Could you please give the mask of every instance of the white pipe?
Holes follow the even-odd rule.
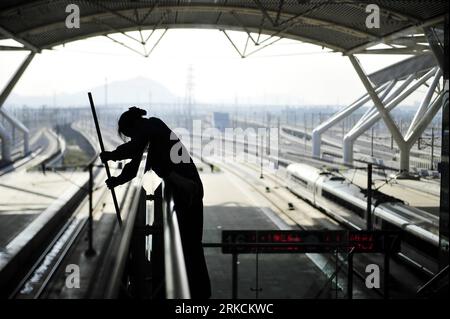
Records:
[[[406,140],[411,135],[417,123],[424,114],[428,107],[431,101],[431,99],[434,93],[435,89],[439,83],[442,72],[440,68],[436,71],[435,76],[433,81],[429,87],[426,94],[413,119],[410,125],[406,134]]]
[[[406,141],[409,147],[411,147],[425,130],[428,126],[436,114],[442,106],[444,91],[442,91],[434,101],[427,111],[421,119],[417,124],[417,125],[411,133],[411,134],[407,139]]]
[[[11,162],[11,137],[7,131],[1,123],[0,126],[0,137],[2,141],[2,146],[1,151],[2,157],[2,161]]]
[[[400,148],[400,172],[409,172],[410,162],[410,151],[412,147],[417,140],[420,136],[425,130],[441,107],[444,93],[443,90],[434,101],[417,125],[411,133],[411,135],[407,138],[405,143]]]
[[[24,155],[28,154],[30,149],[29,146],[29,132],[28,128],[26,128],[24,124],[14,117],[2,109],[0,109],[0,114],[4,116],[6,120],[10,122],[13,126],[23,133],[24,143],[23,142],[24,151]]]
[[[343,141],[343,160],[345,164],[350,164],[350,166],[353,162],[353,152],[354,140],[348,138],[348,135],[345,135]]]
[[[387,99],[392,100],[386,106],[386,110],[390,111],[394,108],[421,86],[424,83],[436,72],[436,69],[432,69],[424,75],[413,85],[401,94],[397,96],[398,89]],[[366,120],[357,130],[351,131],[345,135],[344,140],[353,140],[357,139],[360,135],[366,131],[374,124],[379,120],[380,114],[376,113]],[[354,143],[344,143],[344,162],[351,164],[351,162],[345,160],[346,158],[350,159],[349,153],[353,153],[353,149],[346,149],[346,147],[352,147]],[[398,145],[400,148],[402,146]]]
[[[385,90],[380,98],[384,103],[386,99],[386,98],[391,91],[394,86],[396,85],[397,81],[395,80],[390,82],[388,83],[390,83],[386,90]],[[370,108],[362,117],[358,122],[356,125],[360,125],[358,124],[361,123],[372,113],[376,110],[375,106],[372,105]]]
[[[317,127],[313,129],[312,133],[313,155],[315,157],[320,157],[321,147],[321,135],[327,130],[334,125],[362,106],[370,100],[370,96],[366,92],[366,94],[362,96],[350,105],[343,109],[339,111],[329,119],[325,121]],[[377,88],[376,89],[377,92],[382,92],[390,83],[385,83]]]
[[[357,58],[350,54],[349,58],[354,68],[367,91],[371,97],[374,103],[377,108],[379,113],[392,135],[394,139],[399,145],[404,143],[403,137],[400,132],[398,128],[390,116],[383,103],[378,96],[366,74],[364,72]]]
[[[405,90],[415,78],[415,74],[412,74],[388,97],[384,101],[383,99],[383,103],[387,104],[389,103]],[[364,120],[361,119],[349,133],[350,134],[354,131],[358,130],[364,122],[365,121],[369,118],[373,116],[377,113],[376,107],[374,106],[373,105],[370,112]]]
[[[393,100],[386,105],[386,111],[390,111],[396,107],[400,103],[416,90],[431,77],[434,73],[436,69],[431,69],[428,73],[424,75],[413,85],[401,94],[397,96],[393,94],[392,96]],[[347,133],[346,138],[355,139],[359,137],[363,133],[367,130],[375,123],[379,120],[381,114],[377,113],[368,118],[357,130]]]

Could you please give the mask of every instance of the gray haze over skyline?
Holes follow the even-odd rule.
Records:
[[[97,37],[67,44],[37,55],[5,104],[24,105],[34,101],[38,105],[87,105],[83,93],[96,88],[99,104],[105,100],[104,87],[108,82],[107,99],[109,104],[127,102],[182,102],[185,97],[188,67],[192,65],[194,87],[191,93],[198,103],[226,104],[326,105],[344,105],[350,103],[363,94],[364,88],[347,58],[338,53],[332,53],[320,47],[291,40],[285,39],[245,59],[240,58],[223,34],[216,30],[169,30],[158,46],[149,58],[144,58],[104,37]],[[24,57],[26,53],[2,52],[0,63],[0,88],[5,85]],[[370,73],[403,59],[408,56],[378,56],[360,56],[365,71]],[[240,32],[229,32],[238,45],[245,45],[246,35]],[[405,104],[416,104],[421,96],[411,96]],[[127,101],[134,96],[134,101]]]

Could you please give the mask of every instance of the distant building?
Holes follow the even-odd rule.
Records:
[[[219,112],[214,112],[213,115],[213,121],[212,125],[216,128],[223,132],[224,132],[225,128],[230,127],[230,122],[229,113]]]

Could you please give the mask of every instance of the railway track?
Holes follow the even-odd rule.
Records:
[[[244,163],[239,165],[229,163],[215,162],[214,164],[235,176],[247,184],[267,200],[277,212],[292,222],[293,228],[307,230],[330,229],[348,229],[357,230],[361,228],[354,225],[352,222],[336,218],[336,215],[330,215],[321,210],[319,210],[290,192],[284,185],[282,180],[277,176],[267,172],[264,175],[264,179],[258,178],[260,172],[260,168],[252,164]],[[400,256],[392,260],[391,265],[392,271],[404,274],[398,277],[396,290],[399,296],[407,292],[410,296],[414,296],[417,286],[426,281],[432,273],[423,269],[419,274],[412,270],[410,265],[405,265],[406,260],[413,262],[406,256]],[[381,256],[372,257],[359,255],[354,258],[355,267],[354,272],[355,277],[359,279],[360,287],[363,287],[366,278],[365,271],[365,265],[372,263],[383,265]],[[368,292],[370,297],[383,297],[383,292],[380,290],[372,290]],[[346,257],[343,255],[339,255],[339,260],[342,265],[341,269],[346,269]],[[336,262],[330,256],[321,256],[329,261],[327,263]],[[309,224],[305,226],[304,222],[308,222],[314,220],[316,224]],[[420,265],[415,265],[415,268],[420,268]],[[293,194],[297,199],[292,199]],[[286,193],[290,194],[290,200]],[[288,203],[292,204],[291,208]],[[319,225],[317,221],[321,221]]]
[[[75,243],[79,241],[81,234],[83,234],[88,224],[88,200],[87,196],[88,178],[84,182],[76,187],[80,189],[71,197],[66,201],[77,203],[69,212],[65,207],[62,208],[66,217],[58,219],[51,228],[54,229],[51,233],[40,237],[39,241],[32,244],[36,247],[46,247],[39,253],[31,254],[20,262],[21,273],[9,279],[6,289],[4,285],[1,294],[7,297],[17,299],[36,299],[42,297],[46,289],[52,283],[53,277],[62,263],[70,252]],[[107,193],[107,189],[104,183],[106,176],[101,167],[96,167],[93,172],[94,180],[94,193],[93,212],[94,216],[102,211],[102,208],[108,200]],[[55,215],[61,215],[62,211],[56,211]],[[113,144],[112,139],[107,144]],[[91,143],[95,139],[90,139]]]
[[[64,224],[45,250],[16,287],[9,297],[11,299],[39,299],[51,281],[53,276],[72,247],[75,242],[79,239],[81,234],[88,224],[87,199],[83,198],[81,204]],[[101,210],[107,193],[105,187],[97,189],[96,199],[93,208],[93,216],[97,215]],[[105,178],[105,174],[98,174],[96,179],[97,185]]]
[[[22,158],[18,159],[12,163],[0,169],[0,176],[13,172],[19,172],[26,171],[35,167],[39,167],[43,163],[55,160],[58,157],[63,154],[65,146],[65,142],[52,131],[46,128],[39,131],[39,133],[32,140],[33,144],[35,144],[34,150],[28,155]],[[39,143],[37,142],[42,139],[45,139],[46,143]]]

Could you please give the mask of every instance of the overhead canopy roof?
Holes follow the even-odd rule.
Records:
[[[413,33],[421,32],[421,28],[442,22],[448,11],[448,0],[412,0],[404,1],[370,0],[366,1],[338,0],[329,1],[321,0],[282,0],[278,1],[260,0],[226,0],[204,1],[200,0],[148,1],[133,0],[125,1],[110,1],[44,0],[24,1],[1,0],[0,5],[0,39],[12,38],[21,43],[27,48],[37,52],[65,43],[98,35],[142,29],[165,28],[208,28],[246,31],[299,40],[323,46],[346,54],[360,52],[377,43],[392,43],[392,49],[414,52],[424,50],[425,37],[411,37]],[[81,14],[81,28],[68,29],[65,25],[66,15],[66,6],[72,3],[78,4]],[[381,10],[380,28],[367,29],[365,20],[369,14],[365,11],[368,4],[377,4]]]

